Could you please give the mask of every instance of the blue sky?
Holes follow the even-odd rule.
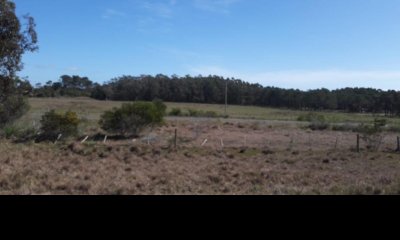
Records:
[[[18,16],[29,13],[36,19],[40,51],[24,55],[25,70],[19,75],[26,76],[34,83],[57,79],[64,74],[87,76],[94,81],[101,83],[122,75],[158,74],[199,75],[216,74],[259,83],[265,86],[275,86],[289,88],[311,89],[324,87],[331,89],[356,86],[400,90],[400,0],[116,0],[15,0]]]

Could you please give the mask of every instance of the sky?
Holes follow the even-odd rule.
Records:
[[[400,0],[115,0],[15,0],[18,17],[28,13],[36,19],[40,50],[35,53],[27,53],[23,59],[25,67],[20,76],[27,76],[32,83],[44,83],[49,80],[56,81],[64,74],[86,76],[96,82],[103,83],[123,75],[160,74],[173,75],[218,75],[237,78],[262,85],[306,90],[319,88],[368,87],[400,90]]]

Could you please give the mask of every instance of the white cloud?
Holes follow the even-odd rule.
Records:
[[[178,0],[160,1],[150,1],[146,0],[136,4],[144,11],[144,14],[139,14],[135,16],[136,22],[136,31],[143,33],[169,33],[173,27],[172,20],[174,16],[175,11],[175,7],[178,3]]]
[[[192,74],[213,75],[219,75],[227,77],[233,77],[254,83],[259,83],[264,86],[273,86],[287,88],[296,88],[304,90],[322,88],[334,89],[348,87],[369,87],[383,89],[385,90],[390,89],[400,90],[400,71],[390,71],[368,70],[364,71],[360,70],[318,70],[312,71],[306,70],[280,71],[276,71],[253,73],[246,73],[234,71],[214,66],[204,66],[202,67],[193,67],[189,69]]]
[[[177,3],[177,1],[175,0],[171,0],[166,3],[164,2],[155,2],[145,1],[143,4],[143,8],[144,8],[154,14],[159,17],[166,18],[170,18],[173,16],[174,10],[173,12],[173,8]]]

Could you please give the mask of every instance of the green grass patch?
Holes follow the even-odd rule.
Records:
[[[42,115],[49,110],[54,109],[58,112],[74,111],[78,114],[80,118],[85,118],[88,122],[96,125],[104,111],[112,110],[114,107],[118,107],[127,102],[109,101],[99,101],[88,98],[30,98],[29,102],[31,109],[20,121],[31,125],[39,121]],[[300,115],[308,114],[307,112],[287,109],[280,109],[251,106],[242,106],[230,105],[227,110],[227,115],[231,118],[247,119],[266,120],[289,121],[297,121]],[[372,124],[376,118],[386,119],[388,125],[396,127],[400,125],[400,118],[393,118],[385,117],[381,115],[357,113],[333,112],[314,112],[323,116],[327,123],[359,123]],[[225,116],[225,106],[216,104],[175,103],[166,103],[168,114],[175,109],[180,109],[182,116],[190,112],[188,110],[206,113],[207,112],[221,116]]]

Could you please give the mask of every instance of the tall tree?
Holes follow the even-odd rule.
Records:
[[[24,18],[27,22],[26,29],[21,29],[21,24],[15,13],[15,2],[8,0],[0,0],[0,127],[14,120],[22,115],[27,108],[27,104],[24,99],[22,92],[18,90],[18,86],[19,86],[16,75],[18,71],[22,70],[23,66],[21,60],[24,53],[28,51],[32,52],[38,50],[37,41],[37,35],[35,29],[35,23],[33,18],[28,15],[24,16]]]

